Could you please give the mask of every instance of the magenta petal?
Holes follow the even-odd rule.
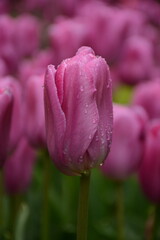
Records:
[[[22,138],[19,142],[16,149],[15,150],[7,160],[5,163],[4,168],[4,182],[6,190],[9,194],[13,194],[20,193],[24,192],[28,188],[30,181],[31,183],[33,167],[36,159],[36,152],[28,143],[25,138]]]
[[[92,161],[92,167],[93,167],[101,163],[106,157],[110,149],[112,134],[113,115],[112,111],[112,90],[110,74],[109,69],[105,61],[105,60],[100,57],[89,63],[88,65],[88,69],[91,69],[92,73],[94,77],[95,85],[97,89],[96,95],[96,99],[99,117],[99,121],[98,128],[94,137],[88,149],[88,152]]]
[[[96,91],[94,82],[92,74],[88,70],[87,65],[85,61],[78,61],[79,57],[77,55],[74,60],[73,58],[67,65],[64,77],[64,98],[62,106],[64,112],[66,117],[66,131],[64,141],[64,156],[69,162],[70,167],[79,172],[83,171],[85,168],[84,164],[82,160],[86,151],[92,140],[97,129],[99,119],[97,107],[96,102],[96,97],[95,93]],[[87,57],[86,57],[88,62],[88,55]]]
[[[71,175],[70,171],[66,165],[63,158],[63,150],[64,135],[66,127],[66,121],[64,113],[62,110],[59,100],[56,86],[55,81],[55,69],[53,65],[49,65],[46,74],[44,84],[44,96],[45,110],[46,130],[47,143],[49,151],[51,155],[54,160],[54,162],[57,166],[59,168],[65,173]]]

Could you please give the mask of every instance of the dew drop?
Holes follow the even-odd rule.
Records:
[[[86,106],[87,109],[89,105],[88,104],[84,105]]]
[[[89,135],[89,139],[93,138],[92,137],[92,135]]]
[[[100,166],[101,168],[103,165],[103,163],[101,163]]]
[[[96,122],[96,120],[94,118],[92,122],[95,124]]]
[[[87,108],[86,110],[85,108],[84,113],[87,114],[88,112]]]
[[[83,92],[84,90],[83,86],[80,86],[80,91]]]

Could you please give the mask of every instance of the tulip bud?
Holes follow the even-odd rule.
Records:
[[[83,22],[76,18],[74,20],[72,19],[60,19],[54,24],[50,26],[49,31],[49,36],[51,44],[54,50],[57,57],[57,63],[59,64],[62,60],[66,58],[71,57],[76,53],[77,49],[85,43],[87,32],[86,26]]]
[[[146,139],[144,149],[144,153],[143,160],[141,164],[139,174],[139,178],[140,184],[145,195],[152,201],[156,203],[160,203],[160,120],[153,120],[148,127],[146,135]]]
[[[119,67],[119,75],[122,81],[132,84],[135,84],[141,82],[150,78],[152,72],[153,66],[153,47],[151,43],[146,39],[141,37],[134,36],[127,39],[126,43],[123,50]]]
[[[126,178],[131,174],[137,170],[140,164],[142,158],[143,148],[144,136],[147,119],[147,115],[143,109],[139,107],[133,109],[125,106],[119,105],[114,105],[114,114],[113,133],[113,137],[111,151],[107,159],[101,168],[103,173],[107,176],[118,180],[122,180]]]
[[[18,81],[15,79],[11,77],[5,77],[0,81],[4,81],[10,88],[12,92],[14,99],[12,116],[11,121],[11,125],[9,143],[9,151],[12,151],[21,137],[22,136],[23,126],[23,120],[22,95],[22,90],[20,85]]]
[[[92,49],[88,47],[81,47],[73,58],[67,59],[61,63],[56,71],[53,65],[49,65],[46,73],[44,87],[45,112],[46,122],[47,143],[50,154],[56,166],[64,173],[68,175],[78,175],[100,164],[105,160],[110,148],[112,132],[112,105],[111,82],[109,69],[104,59],[100,57],[96,57]]]
[[[160,81],[158,80],[154,80],[156,81],[151,81],[137,86],[134,91],[133,95],[133,99],[132,101],[134,105],[139,105],[143,107],[146,111],[147,112],[150,119],[159,118],[160,118]]]
[[[45,147],[46,145],[45,121],[44,113],[43,92],[44,80],[43,76],[33,76],[28,79],[28,80],[26,84],[25,91],[24,113],[26,121],[25,127],[25,131],[28,138],[28,139],[33,146],[40,147]]]
[[[40,34],[39,35],[40,30],[40,26],[39,22],[37,18],[30,15],[26,15],[24,14],[16,18],[15,22],[16,32],[15,30],[14,41],[15,46],[17,49],[17,54],[21,57],[29,56],[35,54],[33,53],[37,52],[39,46]]]
[[[28,187],[32,177],[32,172],[35,159],[36,155],[35,151],[32,149],[28,143],[25,138],[22,138],[17,146],[17,147],[10,157],[9,157],[5,163],[4,168],[4,182],[6,190],[9,194],[13,194],[25,192]]]
[[[7,82],[1,81],[0,82],[0,168],[1,168],[6,158],[8,149],[10,132],[11,123],[13,104],[13,98],[12,91]]]

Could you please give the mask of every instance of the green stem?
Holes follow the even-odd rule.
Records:
[[[2,233],[3,223],[3,180],[2,171],[0,168],[0,233]]]
[[[18,215],[19,209],[21,202],[21,197],[18,195],[11,195],[10,198],[10,217],[9,221],[10,233],[10,239],[13,240],[15,239],[15,230],[17,221],[17,217]]]
[[[90,176],[90,172],[86,173],[83,173],[80,178],[80,186],[79,199],[78,212],[77,229],[77,240],[87,240],[87,236],[88,222],[88,208],[89,192]]]
[[[43,187],[43,196],[42,213],[42,240],[48,240],[49,238],[49,188],[50,174],[48,154],[44,154],[44,160],[43,158],[44,164],[44,173],[43,180],[44,178]]]
[[[154,240],[158,238],[156,237],[157,235],[157,231],[159,227],[159,221],[160,209],[159,205],[155,205],[154,210],[154,214],[153,229],[153,238],[150,238]]]
[[[124,201],[123,196],[124,198],[123,193],[123,182],[119,181],[118,183],[117,181],[117,232],[118,236],[117,239],[119,240],[123,240],[125,239],[124,228]]]

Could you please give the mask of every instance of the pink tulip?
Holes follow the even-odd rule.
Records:
[[[0,56],[5,62],[9,73],[14,73],[17,69],[18,62],[17,49],[15,49],[15,45],[13,43],[14,33],[15,25],[15,21],[8,15],[0,15],[0,52]]]
[[[44,111],[43,94],[44,80],[43,76],[33,76],[28,79],[28,80],[25,87],[25,92],[24,113],[26,121],[25,126],[25,131],[28,138],[28,139],[33,146],[38,147],[45,147],[46,145],[45,122]]]
[[[9,139],[10,133],[11,123],[13,104],[13,97],[12,90],[8,84],[8,83],[4,81],[0,81],[0,166],[1,168],[6,158],[8,150]]]
[[[16,30],[14,33],[14,45],[17,50],[17,52],[16,53],[21,57],[33,55],[38,50],[40,41],[40,24],[37,18],[33,16],[29,15],[22,15],[18,17],[17,17],[15,21],[15,26]]]
[[[51,44],[51,45],[54,50],[55,54],[57,57],[57,63],[59,64],[63,59],[74,56],[78,48],[82,46],[86,41],[87,35],[88,35],[87,28],[84,22],[77,18],[71,19],[66,19],[60,18],[57,22],[50,26],[48,31],[49,33],[49,37]]]
[[[12,114],[11,123],[10,135],[9,142],[9,151],[12,151],[18,142],[22,135],[23,129],[23,123],[24,121],[23,116],[22,97],[22,90],[20,85],[18,81],[12,77],[8,77],[1,78],[0,82],[3,81],[7,83],[10,88],[12,92],[14,100],[13,106],[13,110]]]
[[[146,136],[146,140],[145,144],[143,160],[140,167],[139,176],[139,180],[143,191],[146,196],[152,201],[156,203],[160,203],[160,120],[153,120],[155,121],[151,122],[148,128]]]
[[[138,107],[133,109],[125,106],[119,105],[114,105],[114,114],[113,133],[113,137],[111,150],[109,155],[107,159],[101,168],[103,173],[107,176],[114,179],[122,180],[126,178],[137,170],[140,164],[142,158],[143,150],[143,146],[145,130],[147,120],[147,116],[145,112],[142,108]]]
[[[111,82],[109,69],[104,59],[100,57],[96,57],[92,49],[88,47],[81,47],[73,58],[67,59],[61,63],[56,71],[53,65],[49,65],[46,73],[44,87],[45,112],[46,122],[47,143],[50,154],[56,166],[64,173],[68,175],[78,175],[102,163],[108,154],[110,148],[112,132],[112,105]]]
[[[6,190],[9,194],[13,194],[20,193],[26,191],[31,181],[32,175],[33,166],[36,158],[36,154],[34,150],[32,149],[28,143],[25,138],[22,138],[17,146],[16,150],[15,150],[5,163],[4,168],[4,182]]]
[[[133,96],[133,101],[132,99],[133,105],[139,105],[143,107],[146,111],[147,112],[150,119],[159,118],[160,118],[160,80],[154,80],[156,81],[151,81],[137,86],[134,91]]]
[[[153,67],[153,48],[151,43],[146,39],[138,36],[133,36],[135,37],[128,38],[125,44],[120,61],[119,68],[119,75],[121,80],[128,83],[135,84],[149,79],[151,75]]]

